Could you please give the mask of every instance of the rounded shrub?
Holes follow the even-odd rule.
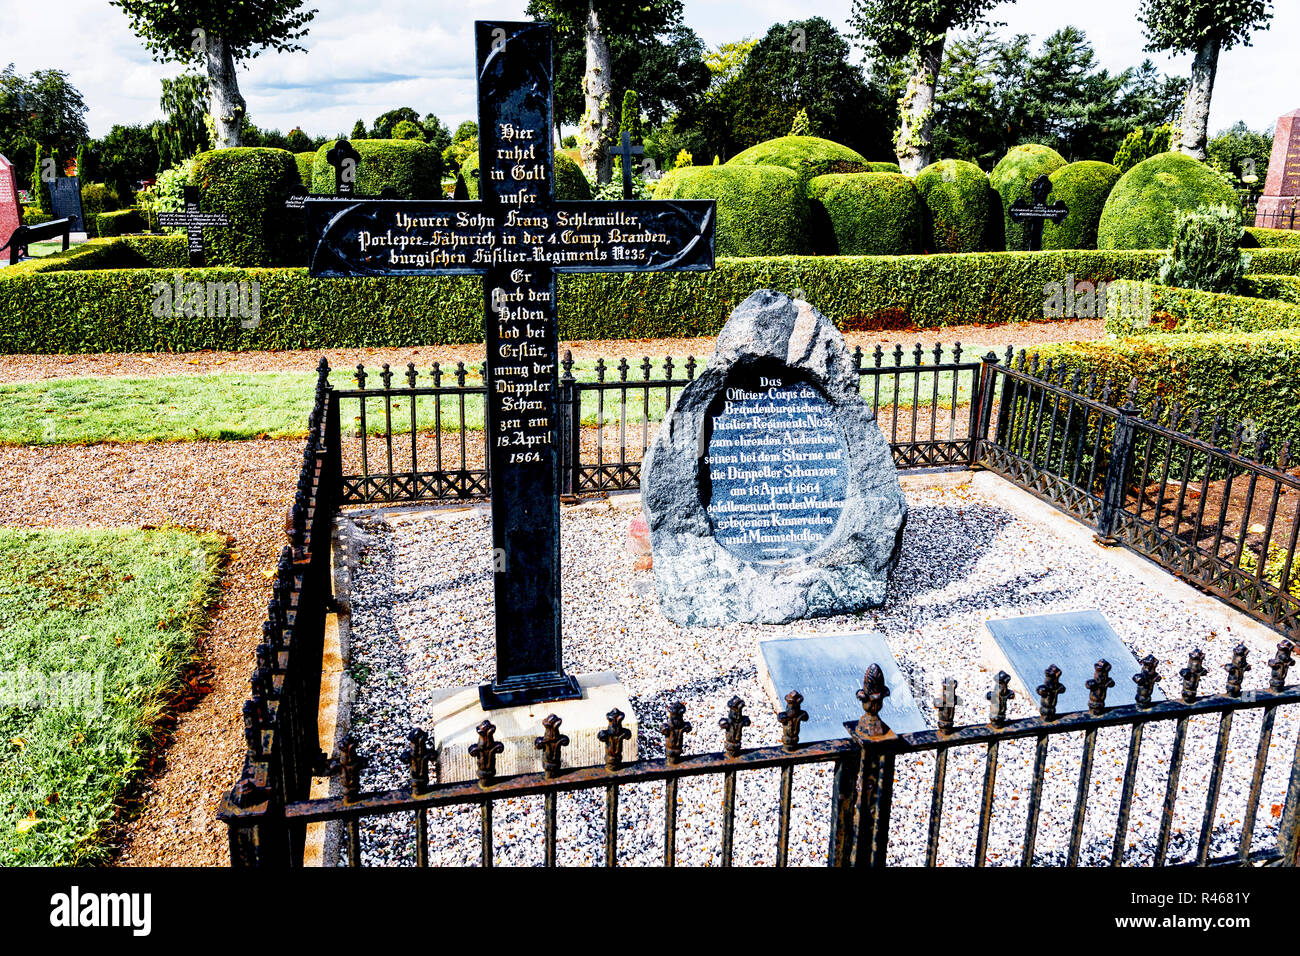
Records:
[[[669,172],[657,183],[655,199],[713,199],[717,201],[716,250],[718,256],[760,256],[803,255],[809,252],[808,204],[803,186],[794,171],[771,165],[738,166],[727,165],[683,167]]]
[[[591,186],[579,165],[563,152],[557,152],[554,156],[554,184],[556,199],[563,200],[589,200],[594,199]],[[462,162],[460,172],[464,179],[470,199],[480,199],[479,178],[479,153],[475,151]]]
[[[121,209],[121,203],[117,192],[112,186],[101,183],[86,183],[81,188],[84,227],[89,239],[98,236],[97,227],[97,219],[100,214]]]
[[[821,254],[836,255],[891,255],[917,253],[920,249],[922,230],[921,199],[911,180],[900,173],[828,174],[814,178],[807,186],[814,251]]]
[[[914,181],[923,209],[923,249],[933,253],[957,253],[976,252],[987,248],[991,222],[1001,219],[999,198],[990,185],[988,177],[981,168],[970,162],[949,159],[932,164],[919,171]]]
[[[350,142],[360,156],[354,192],[360,196],[378,197],[385,188],[394,189],[399,199],[441,199],[442,158],[436,149],[419,140],[368,139]],[[335,168],[328,163],[326,157],[336,141],[324,143],[316,152],[313,166],[311,192],[321,194],[334,194]]]
[[[285,202],[299,182],[294,155],[285,150],[256,147],[222,149],[201,153],[194,158],[193,181],[199,187],[202,212],[225,213],[229,221],[227,226],[204,229],[208,264],[240,267],[290,264],[301,261],[304,240],[300,219],[285,209]]]
[[[783,167],[796,173],[803,185],[820,174],[870,172],[870,166],[863,156],[850,148],[826,139],[810,136],[785,136],[757,144],[731,158],[725,166],[770,166]]]
[[[866,164],[869,172],[876,172],[901,173],[901,168],[898,164],[893,162],[873,161],[868,161]]]
[[[1099,222],[1107,198],[1122,174],[1118,167],[1108,163],[1096,161],[1081,161],[1066,165],[1050,174],[1052,189],[1049,202],[1061,201],[1067,206],[1068,214],[1060,224],[1049,221],[1044,223],[1043,249],[1096,249]]]
[[[1169,152],[1159,154],[1139,163],[1121,177],[1110,192],[1103,209],[1098,228],[1098,249],[1152,249],[1169,247],[1173,239],[1177,212],[1190,212],[1205,206],[1226,206],[1240,213],[1240,201],[1233,189],[1221,175],[1203,163],[1179,153]]]
[[[301,184],[310,191],[313,185],[313,173],[316,150],[295,153],[294,157],[299,174]],[[333,184],[331,179],[330,192],[333,193]]]
[[[1050,147],[1034,144],[1023,144],[1012,148],[994,168],[989,178],[993,189],[999,194],[1002,208],[1003,231],[1005,239],[1004,249],[1011,251],[1021,251],[1027,248],[1023,226],[1011,220],[1009,214],[1010,206],[1019,200],[1032,201],[1031,184],[1040,175],[1049,175],[1066,165],[1064,158]]]

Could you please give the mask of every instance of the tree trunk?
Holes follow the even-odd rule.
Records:
[[[612,118],[610,108],[610,79],[611,67],[609,47],[603,35],[593,0],[589,0],[585,32],[586,68],[583,84],[585,111],[580,124],[581,159],[588,176],[593,178],[598,186],[610,182],[612,171],[612,159],[610,152]]]
[[[909,77],[906,91],[900,103],[900,126],[896,141],[896,155],[903,174],[913,175],[932,163],[932,135],[934,119],[934,101],[945,41],[942,37],[936,42],[917,49],[912,73]]]
[[[222,37],[209,33],[205,37],[206,65],[209,83],[209,112],[213,122],[215,137],[214,148],[220,149],[240,146],[242,141],[242,126],[246,110],[246,103],[239,91],[234,60]]]
[[[1206,158],[1209,113],[1213,88],[1221,46],[1219,39],[1212,38],[1204,41],[1197,50],[1193,62],[1190,82],[1183,106],[1181,141],[1178,148],[1181,153],[1202,161]]]

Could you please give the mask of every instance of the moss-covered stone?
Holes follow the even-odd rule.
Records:
[[[778,166],[794,171],[803,185],[817,176],[834,173],[871,172],[869,163],[856,151],[827,139],[810,136],[786,136],[763,142],[743,151],[730,159],[725,166]]]
[[[1066,165],[1064,158],[1050,147],[1034,144],[1022,144],[1011,149],[990,174],[990,184],[1000,197],[1002,209],[1002,230],[1006,245],[1000,247],[1010,251],[1022,251],[1026,249],[1026,239],[1023,225],[1012,221],[1009,214],[1010,207],[1018,200],[1031,201],[1031,185],[1039,175],[1049,175]]]
[[[795,171],[776,165],[727,165],[686,167],[670,171],[657,183],[655,199],[713,199],[717,201],[716,253],[720,256],[773,256],[806,254],[809,250],[809,208],[804,188]]]
[[[441,199],[442,158],[436,149],[419,140],[369,139],[349,142],[360,156],[354,192],[360,196],[378,196],[386,187],[395,190],[399,199]],[[322,145],[316,152],[313,164],[311,192],[332,195],[335,187],[335,170],[325,158],[336,142],[332,140]]]
[[[1082,161],[1069,164],[1050,174],[1052,192],[1049,201],[1064,203],[1069,211],[1067,216],[1060,224],[1049,221],[1044,223],[1043,249],[1092,249],[1097,247],[1097,230],[1107,197],[1122,174],[1116,165],[1096,161]]]
[[[911,180],[900,173],[867,173],[829,174],[814,178],[807,186],[814,252],[828,255],[887,255],[920,252],[923,220],[920,197]]]
[[[1173,240],[1176,212],[1193,211],[1201,207],[1226,205],[1240,211],[1240,201],[1233,189],[1221,175],[1208,166],[1183,154],[1168,152],[1150,158],[1136,165],[1119,179],[1107,198],[1098,227],[1098,249],[1144,249],[1167,248]]]
[[[988,248],[992,223],[1000,222],[1000,206],[998,197],[989,184],[988,176],[974,163],[949,159],[935,163],[921,170],[915,178],[915,186],[921,200],[924,218],[922,240],[924,250],[933,253],[956,252],[974,252]],[[1000,228],[991,231],[1000,236]]]

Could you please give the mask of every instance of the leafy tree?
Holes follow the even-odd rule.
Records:
[[[401,107],[382,114],[375,119],[371,129],[371,138],[382,139],[393,138],[394,131],[397,125],[403,121],[412,122],[419,126],[419,115],[412,107]]]
[[[641,117],[638,94],[635,90],[627,90],[624,94],[622,102],[620,127],[619,132],[620,141],[623,132],[628,132],[632,142],[639,142],[642,137]]]
[[[581,85],[584,107],[579,123],[580,149],[585,170],[598,186],[610,181],[612,168],[611,148],[614,140],[614,64],[611,52],[611,37],[624,44],[645,44],[682,21],[682,0],[644,0],[635,4],[610,0],[530,0],[526,12],[535,19],[552,21],[556,27],[558,47],[561,51],[557,87],[564,90],[572,81],[568,74],[576,60],[572,52],[579,37],[584,52]],[[556,121],[565,119],[562,110]],[[625,89],[634,85],[627,81]]]
[[[312,146],[312,140],[305,134],[301,128],[295,127],[286,137],[289,151],[296,153],[309,151]]]
[[[404,140],[410,140],[414,139],[423,141],[424,137],[424,129],[419,123],[409,120],[402,120],[393,127],[392,138]]]
[[[67,74],[58,70],[36,70],[29,77],[18,73],[10,63],[0,74],[0,149],[18,169],[32,168],[39,147],[51,148],[65,155],[71,155],[89,136],[84,119],[87,110],[81,93],[68,81]]]
[[[1269,164],[1273,138],[1270,132],[1252,132],[1243,121],[1239,121],[1230,128],[1222,131],[1208,142],[1207,149],[1207,161],[1229,175],[1244,188],[1257,193],[1262,190]]]
[[[794,136],[812,136],[813,132],[810,120],[806,109],[801,107],[796,114],[790,128],[789,135]]]
[[[1114,156],[1113,163],[1121,172],[1126,172],[1141,162],[1170,149],[1172,130],[1167,124],[1148,131],[1142,127],[1137,127],[1128,134]]]
[[[353,140],[359,140],[368,138],[367,127],[362,119],[357,119],[351,132],[350,138]]]
[[[98,159],[100,172],[104,182],[112,186],[124,203],[129,203],[136,190],[138,182],[155,178],[159,170],[159,161],[157,141],[150,126],[136,125],[114,125],[104,137],[92,143],[92,148]]]
[[[434,113],[428,113],[421,122],[427,141],[432,147],[440,152],[452,143],[452,134],[446,125]]]
[[[908,64],[907,88],[899,104],[900,124],[895,142],[895,151],[902,171],[913,175],[933,161],[932,142],[935,97],[947,34],[950,30],[971,28],[984,23],[985,14],[1002,0],[854,0],[849,22],[870,51],[888,58],[905,58]]]
[[[160,168],[169,168],[209,147],[205,104],[208,97],[207,82],[203,76],[193,73],[184,73],[174,78],[163,78],[160,106],[166,118],[152,128],[157,147]]]
[[[466,120],[459,124],[452,137],[452,144],[460,144],[472,140],[477,140],[479,132],[477,122],[470,120]]]
[[[214,127],[216,148],[241,146],[246,105],[238,87],[235,62],[254,58],[267,48],[283,53],[305,49],[296,42],[306,35],[307,25],[317,10],[302,10],[303,0],[109,0],[125,12],[133,28],[157,61],[202,65],[206,71],[209,90],[209,110]]]
[[[1139,17],[1146,27],[1148,51],[1193,52],[1192,72],[1183,106],[1179,151],[1199,160],[1206,159],[1209,111],[1220,52],[1239,43],[1248,46],[1254,31],[1267,28],[1272,15],[1272,0],[1141,0]]]

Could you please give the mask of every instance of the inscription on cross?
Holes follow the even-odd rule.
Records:
[[[1063,202],[1058,201],[1049,205],[1046,201],[1053,188],[1048,175],[1039,175],[1031,185],[1032,204],[1020,199],[1009,206],[1008,215],[1013,221],[1024,224],[1027,251],[1040,251],[1042,247],[1042,239],[1045,221],[1050,221],[1058,224],[1068,216],[1068,209]]]
[[[582,693],[562,662],[559,508],[557,273],[711,269],[714,256],[715,204],[711,201],[639,202],[556,201],[553,188],[552,28],[549,24],[478,21],[475,26],[479,91],[480,201],[428,201],[308,198],[307,202],[310,273],[318,277],[367,277],[459,274],[484,276],[487,408],[486,433],[491,478],[496,636],[496,679],[479,690],[484,709],[577,697]]]
[[[187,232],[189,257],[190,267],[203,267],[206,263],[204,231],[206,227],[230,225],[228,219],[223,213],[205,213],[200,211],[199,191],[197,186],[183,186],[184,212],[161,212],[158,217],[159,226],[185,228]]]

